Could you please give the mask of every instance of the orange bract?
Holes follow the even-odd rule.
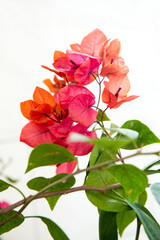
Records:
[[[50,93],[43,89],[39,87],[36,87],[36,88],[33,94],[33,99],[36,103],[41,104],[45,103],[51,106],[52,107],[56,106],[55,105],[55,101],[53,97]]]
[[[66,57],[66,54],[60,51],[56,51],[54,52],[53,61],[54,61],[59,58],[62,57]]]
[[[21,111],[24,116],[25,117],[30,120],[34,120],[34,121],[42,123],[48,121],[48,116],[52,115],[54,107],[55,107],[55,101],[53,97],[50,93],[43,89],[38,87],[36,87],[35,92],[34,90],[33,97],[34,101],[30,100],[22,102],[21,105]]]

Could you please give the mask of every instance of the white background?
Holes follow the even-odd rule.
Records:
[[[96,28],[100,29],[106,34],[107,38],[118,38],[121,42],[122,48],[121,55],[130,69],[129,76],[131,83],[131,89],[130,94],[140,95],[140,98],[123,105],[118,109],[108,111],[109,116],[113,122],[120,126],[124,121],[132,119],[138,119],[148,125],[160,138],[160,75],[159,71],[160,67],[160,63],[159,59],[160,53],[160,7],[159,0],[111,0],[113,1],[105,0],[96,1],[84,0],[79,1],[67,0],[44,0],[0,0],[0,79],[1,83],[0,92],[0,156],[6,163],[10,158],[12,162],[6,170],[5,173],[12,177],[20,180],[17,186],[24,190],[26,195],[32,193],[23,187],[29,179],[43,174],[43,176],[50,177],[54,174],[54,169],[49,167],[34,170],[24,176],[28,158],[31,148],[19,142],[19,137],[21,129],[27,122],[20,113],[19,103],[32,98],[32,94],[36,86],[45,87],[42,82],[46,78],[52,78],[52,73],[41,68],[41,64],[51,67],[52,65],[53,54],[55,50],[65,51],[71,43],[80,42],[83,37]],[[65,196],[60,199],[53,212],[51,212],[45,200],[39,200],[31,205],[24,213],[26,215],[41,215],[50,217],[61,226],[68,235],[71,240],[98,240],[98,216],[97,209],[89,203],[83,192]],[[2,236],[3,240],[29,240],[42,240],[51,238],[44,225],[38,220],[27,219],[20,227]],[[156,202],[150,193],[147,206],[158,221],[160,220],[160,211]],[[1,194],[0,200],[6,200],[12,203],[22,198],[13,189]],[[132,224],[128,230],[123,234],[123,239],[130,240],[134,239],[135,224]],[[151,162],[149,158],[139,160],[138,166],[144,166]],[[80,161],[80,166],[85,167],[87,163],[87,158],[83,157]],[[77,178],[77,185],[82,184],[83,174]],[[142,230],[140,238],[142,240],[148,239]],[[158,181],[158,175],[150,179],[150,182]],[[156,147],[160,150],[160,145]]]

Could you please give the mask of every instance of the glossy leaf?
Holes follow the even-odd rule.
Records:
[[[51,236],[54,240],[69,240],[69,239],[60,227],[54,222],[50,219],[45,217],[39,216],[34,216],[34,218],[37,218],[41,219],[44,224],[46,224],[46,225]]]
[[[75,158],[71,152],[70,152],[65,148],[56,144],[50,144],[45,143],[39,145],[33,149],[30,155],[28,165],[26,171],[27,172],[28,172],[33,169],[38,167],[51,165],[58,164],[66,162],[70,162],[74,160],[75,160]]]
[[[13,219],[5,224],[1,226],[0,227],[0,235],[4,234],[4,233],[8,232],[17,227],[21,224],[23,223],[24,219],[23,215],[19,215],[14,219]],[[13,215],[17,213],[16,211],[12,210],[8,213],[2,214],[0,214],[0,222],[4,221],[11,217]]]
[[[129,129],[137,131],[139,134],[139,135],[136,141],[136,144],[138,148],[151,144],[156,143],[160,143],[160,139],[144,124],[141,122],[137,120],[130,120],[126,122],[120,127],[123,128]],[[124,147],[126,149],[135,149],[135,146],[132,144],[129,145]]]
[[[38,177],[33,179],[28,182],[27,185],[30,189],[38,191],[42,190],[45,187],[57,181],[66,176],[68,175],[66,174],[59,174],[53,177],[54,178],[50,178]],[[75,178],[73,177],[64,182],[65,183],[60,183],[52,187],[45,192],[50,192],[63,190],[70,189],[75,183]],[[61,195],[57,195],[55,196],[47,197],[46,199],[48,202],[51,209],[52,210],[53,210],[57,202]]]
[[[129,224],[135,220],[136,218],[136,212],[135,214],[134,210],[127,210],[129,211],[125,211],[117,213],[117,225],[119,232],[120,236],[122,236],[123,232]],[[147,199],[147,194],[145,190],[139,197],[137,201],[139,204],[144,205]]]
[[[144,171],[148,170],[152,167],[158,165],[160,165],[160,159],[158,160],[157,160],[153,162],[144,168]]]
[[[156,200],[160,205],[160,181],[159,183],[155,183],[150,186],[150,189]]]
[[[6,182],[0,179],[0,192],[1,192],[9,188],[10,185]]]
[[[123,148],[129,144],[131,140],[125,137],[124,137],[120,139],[110,139],[106,137],[102,137],[101,139],[90,140],[90,142],[98,146],[103,146],[111,151],[115,152],[117,150],[120,148]]]
[[[120,183],[127,193],[129,198],[131,202],[134,202],[137,198],[145,189],[148,185],[148,180],[145,173],[141,170],[134,166],[129,164],[122,164],[124,165],[119,165],[111,166],[111,167],[107,169],[118,182]]]
[[[120,128],[110,128],[108,129],[112,132],[117,132],[131,139],[132,140],[134,140],[138,138],[139,133],[136,131],[128,129],[122,128],[124,129]]]
[[[133,204],[128,203],[130,206],[136,213],[144,228],[149,239],[152,240],[159,240],[160,232],[160,226],[148,210],[144,207],[137,203],[133,203]]]
[[[121,188],[116,188],[118,189],[108,190],[103,193],[96,191],[86,191],[86,194],[90,202],[97,207],[102,210],[112,212],[118,212],[130,209],[124,200],[124,190]],[[88,176],[85,184],[89,186],[97,186],[102,187],[110,185],[116,183],[116,182],[114,179],[106,169],[101,169],[103,170],[92,170],[89,174]]]
[[[112,212],[100,211],[99,222],[99,240],[105,240],[107,239],[112,240],[116,240],[118,239],[117,228],[116,217],[116,213]]]
[[[144,168],[144,172],[148,175],[159,173],[160,173],[160,168],[156,169],[150,169],[153,167],[157,165],[160,165],[160,160],[155,160],[157,161],[153,162]]]
[[[98,110],[97,120],[100,121],[110,121],[110,120],[105,113],[101,113],[104,112],[102,110]]]
[[[136,218],[136,213],[132,210],[127,210],[129,211],[125,211],[117,213],[117,224],[119,232],[119,235],[122,236],[123,232],[128,225],[133,222]]]

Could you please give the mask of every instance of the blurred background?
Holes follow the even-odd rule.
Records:
[[[98,28],[104,32],[108,39],[118,38],[121,42],[121,55],[124,59],[130,70],[129,77],[131,84],[130,94],[139,95],[139,98],[129,103],[125,103],[117,109],[108,111],[109,118],[116,124],[120,126],[127,120],[138,119],[147,125],[160,138],[160,122],[159,118],[160,104],[160,78],[159,74],[160,64],[159,58],[160,54],[160,4],[159,0],[111,0],[89,1],[83,0],[79,1],[69,0],[44,0],[0,0],[0,80],[1,84],[0,91],[0,157],[6,165],[10,161],[4,173],[14,179],[19,179],[17,186],[20,188],[28,195],[33,192],[24,187],[28,180],[34,177],[43,175],[50,178],[56,171],[51,167],[46,167],[34,170],[24,175],[27,164],[28,158],[31,148],[24,144],[19,142],[19,136],[22,128],[28,121],[21,115],[19,106],[21,101],[32,99],[32,95],[36,86],[45,87],[42,81],[46,78],[52,78],[52,73],[42,68],[41,65],[52,67],[53,55],[55,50],[66,51],[71,43],[80,43],[83,37],[96,28]],[[38,200],[32,204],[24,213],[26,215],[40,215],[52,218],[67,234],[71,240],[98,240],[98,215],[97,210],[87,199],[84,192],[76,192],[62,197],[58,202],[53,212],[51,212],[47,203],[45,200]],[[36,219],[26,219],[24,224],[10,232],[3,235],[2,240],[29,240],[48,240],[52,239],[43,223]],[[155,200],[148,189],[149,197],[146,205],[158,221],[160,221],[160,210]],[[5,200],[11,204],[22,198],[15,190],[9,190],[0,194],[0,201]],[[127,240],[134,240],[136,224],[134,223],[125,231],[122,239]],[[152,159],[146,158],[136,163],[137,166],[142,167],[148,164]],[[80,158],[80,167],[85,167],[87,164],[87,157]],[[77,186],[83,183],[84,174],[77,177]],[[148,239],[142,229],[140,240]],[[158,176],[150,177],[150,182],[158,181]],[[96,95],[94,85],[92,89]],[[158,145],[153,147],[159,149]]]

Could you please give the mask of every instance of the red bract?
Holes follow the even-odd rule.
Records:
[[[86,94],[92,96],[94,98],[95,98],[93,93],[92,93],[86,88],[82,86],[76,85],[69,85],[71,86],[67,86],[63,88],[56,94],[56,98],[55,99],[57,100],[55,100],[57,104],[59,103],[62,107],[64,109],[68,109],[69,104],[72,99],[80,94]]]
[[[45,143],[53,143],[55,142],[55,138],[51,133],[48,128],[52,123],[53,125],[52,121],[51,121],[44,123],[37,123],[33,121],[31,121],[23,127],[22,132],[21,130],[20,141],[21,141],[32,147],[36,147],[38,144]]]
[[[38,87],[37,86],[33,94],[33,100],[35,101],[30,100],[22,102],[21,105],[21,111],[24,117],[25,117],[30,120],[34,120],[34,121],[43,123],[44,122],[48,121],[48,116],[52,115],[55,104],[55,101],[53,97],[50,93],[43,89]]]
[[[95,132],[89,131],[86,129],[88,128],[80,124],[78,124],[72,128],[69,134],[68,139],[68,145],[67,149],[71,151],[74,155],[82,156],[87,154],[90,153],[93,147],[93,144],[78,142],[69,142],[70,134],[74,132],[79,133],[91,138],[96,138],[97,136]]]
[[[122,103],[133,100],[134,99],[138,97],[138,96],[133,95],[129,97],[127,97],[127,94],[129,90],[130,86],[129,81],[127,76],[123,76],[123,78],[121,78],[117,79],[117,81],[113,78],[108,82],[105,81],[104,83],[105,87],[102,94],[102,99],[104,103],[107,103],[109,108],[115,108],[119,107]]]
[[[84,85],[89,84],[91,81],[91,72],[92,74],[96,74],[98,73],[99,65],[101,64],[101,60],[100,58],[96,58],[85,54],[80,53],[67,50],[66,55],[66,57],[63,57],[57,58],[53,64],[54,68],[56,69],[60,72],[65,72],[69,78],[73,79],[75,82],[76,83]]]
[[[71,174],[74,170],[76,166],[76,161],[71,161],[73,162],[68,162],[60,164],[57,165],[56,174],[65,173]]]
[[[0,208],[3,208],[1,209],[8,207],[10,204],[8,202],[2,201],[4,202],[0,202]]]
[[[78,123],[80,123],[85,126],[88,127],[90,126],[95,122],[97,114],[97,111],[91,108],[95,103],[95,97],[90,96],[92,95],[82,94],[80,94],[74,98],[70,103],[68,108],[69,112],[69,116],[73,119],[72,120]]]
[[[49,130],[55,138],[56,139],[60,138],[64,138],[67,137],[69,131],[73,123],[72,119],[69,117],[66,118],[61,121],[63,122],[53,124],[53,125],[48,128]]]

